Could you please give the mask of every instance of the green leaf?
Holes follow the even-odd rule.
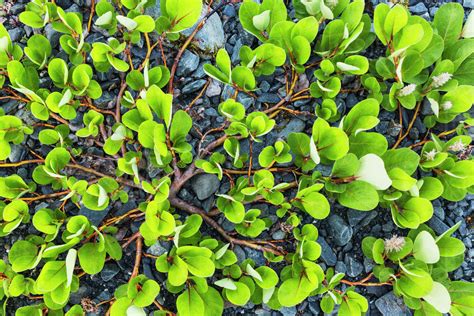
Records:
[[[227,289],[224,290],[226,296],[229,301],[234,304],[240,306],[242,306],[246,304],[250,298],[251,294],[250,290],[247,285],[241,282],[234,282],[236,289],[233,290]]]
[[[454,43],[458,38],[462,30],[462,26],[464,18],[464,12],[463,8],[460,4],[456,3],[448,3],[440,7],[440,8],[436,13],[433,22],[433,26],[437,29],[438,33],[444,41],[445,47],[447,47]]]
[[[180,315],[187,316],[200,315],[204,315],[205,309],[204,301],[199,294],[194,288],[189,288],[182,293],[182,294],[178,296],[176,303],[178,312]]]
[[[100,272],[103,268],[105,261],[106,251],[100,251],[99,248],[100,247],[99,243],[86,243],[79,249],[78,254],[79,260],[81,267],[86,273],[91,274],[96,274]]]
[[[40,273],[36,281],[36,286],[39,291],[43,293],[50,292],[59,287],[62,283],[66,282],[67,278],[66,269],[66,265],[64,261],[50,261],[45,264]]]
[[[374,187],[370,184],[364,181],[354,181],[346,185],[345,191],[338,196],[338,200],[341,205],[354,209],[362,211],[369,211],[374,209],[378,205],[379,199],[377,192]]]

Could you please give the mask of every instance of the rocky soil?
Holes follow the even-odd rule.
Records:
[[[244,31],[238,21],[238,5],[227,5],[212,16],[196,37],[191,47],[185,51],[177,71],[175,105],[183,107],[192,101],[207,84],[203,96],[192,106],[191,113],[195,121],[190,142],[196,149],[202,133],[209,129],[221,126],[223,122],[217,111],[217,104],[234,94],[233,89],[208,79],[203,70],[203,65],[211,61],[214,52],[220,48],[225,48],[231,56],[233,64],[239,62],[239,50],[242,45],[257,45],[256,39]],[[324,268],[331,267],[356,279],[365,276],[371,269],[372,263],[363,257],[360,246],[362,238],[369,235],[384,238],[401,233],[393,223],[389,211],[383,209],[367,212],[349,210],[334,204],[330,218],[316,222],[320,232],[319,242],[323,250],[320,261]],[[454,279],[472,281],[474,267],[473,228],[470,221],[474,208],[474,195],[470,195],[465,200],[455,203],[442,200],[434,200],[435,214],[428,224],[436,233],[440,234],[458,221],[462,222],[456,237],[461,238],[467,247],[465,261],[453,274]],[[116,286],[127,282],[134,262],[135,247],[133,242],[125,251],[125,257],[117,263],[110,261],[99,275],[82,277],[79,292],[72,294],[70,304],[78,304],[86,297],[96,303],[110,299]],[[214,175],[202,174],[194,178],[180,193],[180,197],[208,211],[214,204],[216,192],[226,192],[230,183],[218,181]],[[285,91],[283,70],[279,69],[274,76],[260,78],[254,98],[240,93],[237,100],[250,110],[260,110],[278,102]],[[409,311],[400,300],[395,297],[389,287],[368,287],[366,293],[370,308],[369,315],[410,315]],[[255,154],[279,138],[285,139],[290,132],[310,132],[314,117],[308,116],[295,116],[284,114],[277,121],[278,126],[266,136],[265,141],[254,145]],[[228,307],[225,312],[230,315],[240,314],[257,315],[322,315],[317,297],[312,297],[298,306],[271,312],[267,307],[247,305],[243,308]],[[18,16],[27,1],[7,1],[0,9],[0,16],[9,30],[12,41],[23,44],[35,31],[19,23]],[[97,225],[105,218],[118,215],[136,207],[138,202],[144,200],[145,196],[137,193],[126,205],[113,205],[101,213],[83,208],[79,210],[71,204],[70,214],[82,214],[88,217]],[[98,107],[107,108],[117,95],[120,78],[110,72],[97,75],[104,92],[102,97],[94,103]],[[382,111],[376,131],[385,135],[391,145],[400,132],[396,114]],[[41,147],[35,133],[27,139],[26,146],[15,146],[10,157],[12,162],[28,159],[28,146],[44,156],[50,150],[46,147]],[[409,0],[409,10],[429,21],[443,1],[423,1]],[[279,225],[273,209],[263,204],[256,206],[275,223],[270,230],[264,232],[262,238],[284,239],[288,235]],[[23,105],[13,101],[4,103],[0,103],[6,113],[20,117],[31,124],[36,121]],[[85,18],[89,16],[90,0],[56,0],[56,3],[69,11],[82,12]],[[366,97],[361,93],[341,93],[336,100],[340,111],[344,112]],[[419,117],[402,147],[423,139],[427,131]],[[33,231],[17,230],[13,235],[0,239],[0,256],[5,257],[11,244],[18,239]],[[266,263],[260,252],[236,246],[234,250],[240,260],[251,257],[259,266]],[[144,274],[162,283],[167,277],[155,270],[153,260],[144,256],[142,266]],[[144,251],[149,254],[157,256],[167,251],[171,244],[164,242],[158,242]],[[314,102],[310,100],[300,100],[288,107],[314,113]],[[57,55],[60,34],[47,26],[45,33]],[[119,237],[123,237],[138,230],[140,222],[136,221],[120,228]],[[101,150],[79,140],[86,147],[91,160],[103,155]],[[105,41],[104,34],[94,29],[86,41]],[[132,49],[132,57],[142,59],[146,54],[142,44]],[[306,76],[301,76],[298,86],[308,87],[313,75],[309,70]],[[172,309],[174,298],[166,294],[158,300],[164,305]],[[350,89],[359,87],[353,78],[347,77],[344,82],[344,88]],[[467,12],[474,7],[474,0],[458,0],[465,8]],[[222,217],[218,222],[228,231],[233,230],[234,226]],[[77,130],[82,124],[82,118],[80,114],[72,123],[72,131]],[[19,174],[28,178],[32,171],[26,167],[16,169]],[[167,43],[168,58],[172,60],[177,48]],[[101,162],[100,168],[113,170],[115,162]],[[366,54],[373,57],[384,53],[372,47]],[[155,49],[150,59],[156,63],[160,60],[159,51]],[[105,304],[89,315],[104,315]],[[159,170],[148,168],[148,174],[151,179],[158,175]],[[278,181],[294,181],[291,175],[280,175]],[[379,0],[367,1],[369,14]],[[148,10],[148,14],[156,16],[159,12],[159,6]],[[2,169],[0,176],[11,174],[11,170]],[[429,105],[425,105],[421,114],[429,114]],[[322,174],[328,174],[331,170],[321,166]],[[14,302],[19,305],[32,304],[32,301]],[[243,142],[243,151],[248,153],[248,143]],[[205,140],[210,142],[214,139],[211,133]],[[404,123],[410,120],[405,110]],[[50,193],[48,188],[41,188],[44,194]],[[445,128],[453,128],[455,122]],[[36,209],[47,206],[39,204]]]

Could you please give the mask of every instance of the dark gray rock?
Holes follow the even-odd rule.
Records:
[[[10,162],[18,162],[24,159],[24,158],[26,154],[26,148],[24,147],[25,146],[12,144],[11,147],[11,151],[9,157]]]
[[[290,133],[302,132],[305,128],[305,123],[301,120],[297,118],[293,118],[287,123],[283,129],[279,132],[278,137],[282,138],[286,138]]]
[[[112,262],[105,264],[103,269],[100,273],[100,275],[101,279],[105,282],[107,282],[113,279],[120,271],[120,269],[116,263]]]
[[[195,176],[191,182],[191,186],[196,195],[199,200],[204,200],[208,198],[214,194],[219,188],[220,182],[216,175],[210,174],[201,174],[196,176]]]
[[[79,215],[82,215],[87,217],[93,226],[99,226],[103,220],[107,215],[111,208],[111,206],[110,206],[105,209],[101,211],[97,211],[91,210],[83,206],[79,211]]]
[[[349,275],[351,277],[356,277],[360,275],[363,271],[364,267],[361,263],[356,260],[351,256],[346,255],[345,259],[345,263],[347,268],[347,275]]]
[[[343,218],[337,215],[331,215],[328,220],[328,230],[329,234],[332,238],[334,240],[335,244],[339,246],[343,246],[347,244],[350,240],[352,238],[353,232],[352,228],[345,222]]]
[[[12,42],[14,43],[19,41],[22,35],[23,29],[18,27],[16,28],[15,28],[8,30],[9,35]]]
[[[351,209],[349,211],[348,209],[347,215],[348,221],[351,227],[353,227],[357,225],[366,217],[368,213]]]
[[[248,259],[252,259],[255,262],[256,266],[256,267],[263,266],[266,264],[266,260],[264,257],[262,252],[251,248],[245,248],[245,252],[247,256]]]
[[[402,299],[395,296],[393,292],[389,292],[380,298],[375,301],[375,304],[377,308],[383,316],[398,316],[411,315],[410,311],[404,304]]]
[[[184,76],[188,75],[194,71],[198,68],[200,59],[197,55],[188,50],[186,50],[183,54],[183,55],[178,65],[177,71],[177,75],[180,76]]]
[[[295,316],[297,312],[297,310],[295,306],[291,307],[283,307],[279,310],[282,315],[285,316]]]
[[[161,242],[160,241],[156,241],[154,244],[147,249],[146,253],[150,254],[154,256],[159,256],[163,254],[168,252],[168,247],[163,246]]]
[[[220,95],[222,91],[221,84],[215,80],[212,80],[206,90],[206,96],[208,97],[212,97]]]
[[[323,237],[319,236],[317,240],[317,241],[320,245],[322,249],[321,257],[324,262],[328,265],[330,266],[334,266],[337,262],[337,258],[335,253],[331,246],[329,245]]]
[[[52,24],[47,24],[45,28],[45,35],[51,44],[52,47],[55,48],[58,46],[60,37],[61,35],[60,33],[53,29]]]
[[[447,225],[441,220],[438,217],[434,216],[428,221],[428,225],[439,235],[441,234],[448,229],[449,229],[449,226]]]
[[[187,94],[198,91],[199,90],[205,85],[206,81],[207,80],[201,79],[199,80],[193,81],[182,88],[182,92],[183,94]]]

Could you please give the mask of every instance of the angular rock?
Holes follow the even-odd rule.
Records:
[[[196,195],[199,200],[204,200],[208,198],[214,194],[219,188],[220,182],[216,175],[210,174],[201,174],[196,176],[195,176],[191,182],[191,186]]]
[[[112,263],[106,263],[103,269],[100,273],[101,279],[105,282],[107,282],[113,279],[120,271],[120,269],[116,263],[110,262]]]
[[[199,30],[194,38],[195,45],[200,49],[207,52],[214,53],[219,49],[224,47],[225,43],[225,38],[223,26],[222,22],[218,14],[214,12],[207,20],[205,24],[200,31]],[[195,26],[182,32],[185,36],[189,36],[194,30],[197,25],[202,18],[207,15],[208,10],[207,6],[204,6],[202,11],[201,16]]]
[[[375,301],[375,304],[377,308],[383,316],[398,316],[411,315],[410,311],[404,304],[402,299],[395,296],[393,292],[389,292],[380,298]]]
[[[198,68],[200,59],[197,55],[188,50],[186,50],[183,54],[177,68],[177,75],[180,76],[185,76],[190,74]]]
[[[317,240],[317,241],[321,246],[322,250],[321,257],[322,259],[327,265],[332,266],[336,265],[337,261],[337,257],[332,248],[326,241],[323,237],[319,236]]]
[[[352,228],[347,224],[343,218],[337,215],[331,215],[328,220],[328,231],[330,235],[333,239],[336,245],[341,246],[345,246],[350,240],[352,238],[353,232]]]

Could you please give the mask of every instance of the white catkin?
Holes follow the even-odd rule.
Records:
[[[398,91],[398,96],[402,97],[407,96],[411,94],[415,91],[416,87],[417,87],[416,84],[409,84]]]
[[[448,82],[452,77],[452,74],[448,73],[449,72],[444,72],[432,78],[432,85],[434,88],[438,88],[442,86]]]

